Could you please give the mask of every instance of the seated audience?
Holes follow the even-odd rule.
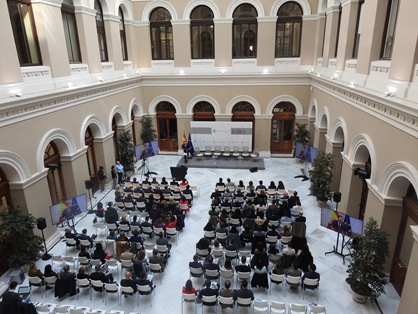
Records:
[[[125,278],[121,280],[120,285],[123,287],[130,287],[133,289],[133,293],[134,295],[137,291],[137,289],[136,282],[132,279],[131,272],[127,271],[125,273]]]
[[[97,243],[94,251],[93,254],[92,258],[95,259],[99,259],[104,264],[106,261],[105,256],[106,258],[106,252],[104,251],[101,243]]]
[[[236,266],[235,269],[236,272],[251,272],[251,268],[250,267],[247,263],[246,256],[241,256],[241,264]]]
[[[81,257],[86,257],[88,259],[92,258],[91,257],[88,251],[88,247],[87,246],[83,246],[81,249],[81,250],[78,256]]]
[[[308,265],[308,268],[306,272],[305,271],[301,281],[302,283],[302,288],[304,288],[304,286],[303,282],[305,278],[312,279],[318,279],[319,282],[320,278],[320,274],[316,272],[316,265],[312,263]]]
[[[241,283],[241,289],[239,289],[235,290],[235,294],[234,299],[236,300],[239,298],[251,298],[251,300],[254,300],[254,296],[253,291],[247,288],[248,286],[248,281],[245,279],[243,279]]]
[[[50,264],[46,264],[48,265],[45,265],[44,272],[44,277],[54,277],[52,276],[58,277],[58,273],[56,273],[53,269],[52,271],[52,266]]]
[[[80,267],[78,272],[77,275],[77,279],[91,279],[88,277],[90,277],[88,273],[86,272],[86,268],[84,267]]]
[[[185,294],[192,294],[197,295],[197,291],[196,290],[193,286],[192,281],[189,279],[188,279],[185,284],[185,285],[182,289],[182,293]]]
[[[206,279],[204,283],[204,288],[202,288],[199,292],[199,298],[201,298],[204,296],[215,296],[217,297],[219,295],[217,283],[214,283],[214,288],[211,288],[211,281],[207,279]],[[216,301],[217,303],[216,299],[215,302],[206,303],[206,305],[216,305]]]
[[[59,274],[59,278],[62,279],[73,279],[75,278],[74,269],[70,269],[69,265],[64,265],[64,266]]]
[[[226,280],[224,284],[226,286],[220,290],[219,295],[222,297],[230,298],[231,297],[233,298],[235,294],[235,290],[231,289],[231,284],[230,280]],[[233,308],[234,305],[233,304],[229,305],[226,305],[222,304],[222,309],[223,309],[228,307]]]
[[[110,273],[105,274],[102,272],[102,268],[100,265],[96,265],[95,268],[95,272],[92,272],[90,275],[90,280],[94,280],[101,281],[104,283],[112,283],[114,282],[113,275]],[[93,288],[96,290],[96,289],[94,286]]]
[[[87,230],[88,229],[84,228],[81,235],[78,235],[78,239],[81,240],[88,240],[90,243],[90,247],[93,247],[93,240],[98,236],[94,234],[90,237],[91,236],[87,235]]]

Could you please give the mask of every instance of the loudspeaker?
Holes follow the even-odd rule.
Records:
[[[258,171],[258,167],[254,167],[249,169],[250,171],[250,172],[254,173],[252,172],[257,172]]]
[[[341,193],[339,192],[334,192],[333,197],[334,202],[339,203],[341,200]]]
[[[88,190],[93,188],[94,183],[90,180],[85,180],[85,188]]]
[[[170,167],[172,178],[176,178],[176,180],[182,180],[187,174],[188,167]]]
[[[182,167],[186,169],[187,172],[188,169],[189,168],[183,165],[179,166]]]
[[[46,219],[42,217],[39,217],[37,220],[37,227],[39,230],[43,230],[46,229],[47,225],[46,223]]]

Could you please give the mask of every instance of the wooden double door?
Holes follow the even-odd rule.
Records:
[[[293,133],[295,122],[295,118],[294,114],[275,114],[273,117],[271,131],[271,154],[292,154],[293,150]]]

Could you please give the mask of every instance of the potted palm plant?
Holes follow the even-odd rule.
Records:
[[[352,245],[351,260],[347,270],[348,276],[346,280],[355,294],[352,299],[359,303],[365,303],[368,297],[373,300],[377,299],[382,293],[385,293],[385,285],[388,284],[386,275],[384,272],[384,266],[389,255],[389,234],[385,231],[379,228],[376,220],[372,216],[364,227],[363,235],[353,235],[352,240]]]
[[[39,236],[34,234],[33,231],[36,225],[36,219],[33,215],[23,212],[15,200],[13,200],[11,204],[2,211],[0,213],[0,245],[5,248],[7,255],[6,259],[10,268],[15,268],[24,266],[35,260],[37,255],[42,249],[42,238]]]
[[[310,138],[310,132],[307,128],[307,124],[303,124],[296,122],[296,128],[293,130],[294,132],[293,140],[294,142],[293,156],[296,157],[296,147],[296,143],[299,142],[304,146],[309,144]],[[296,158],[296,161],[300,163],[302,162],[302,159],[298,158]]]
[[[118,136],[120,156],[120,161],[123,166],[124,166],[124,170],[127,174],[128,176],[132,175],[133,169],[134,171],[134,166],[136,159],[135,152],[135,148],[132,135],[130,131],[125,131]]]
[[[331,199],[332,194],[330,189],[330,185],[332,181],[333,175],[332,171],[335,167],[334,160],[333,161],[334,155],[325,152],[319,149],[315,159],[312,163],[312,169],[309,171],[311,183],[310,190],[311,194],[315,196],[318,202],[318,206],[323,206],[327,201]]]
[[[148,115],[143,115],[141,118],[141,124],[142,126],[140,134],[141,139],[143,143],[147,143],[153,141],[157,138],[157,132],[154,128],[152,121],[152,118]]]

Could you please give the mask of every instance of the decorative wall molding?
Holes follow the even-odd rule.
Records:
[[[47,66],[32,66],[28,67],[21,67],[21,71],[24,82],[25,81],[36,79],[37,80],[45,78],[45,79],[49,79],[52,77],[51,74],[50,68]]]
[[[70,64],[70,72],[72,76],[77,75],[85,75],[89,74],[89,71],[88,64]]]

